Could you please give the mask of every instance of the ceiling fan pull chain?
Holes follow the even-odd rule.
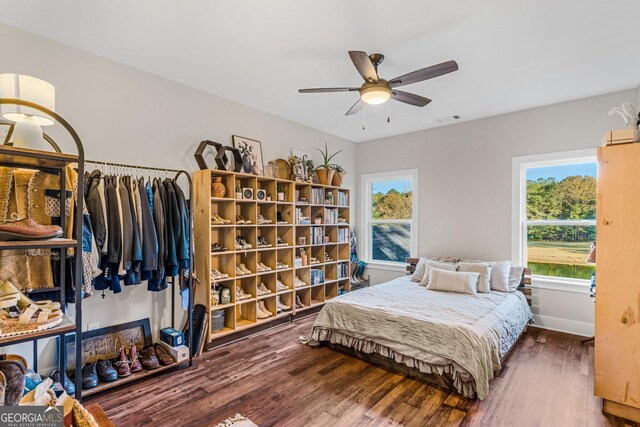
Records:
[[[365,116],[366,104],[362,109],[362,130],[365,130]]]
[[[390,106],[391,102],[389,101],[387,101],[387,110],[388,108],[387,115],[388,115],[387,119],[387,123],[390,123]]]

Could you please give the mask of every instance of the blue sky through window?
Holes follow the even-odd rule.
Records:
[[[529,180],[536,180],[540,178],[546,178],[555,177],[558,182],[569,176],[590,176],[597,177],[597,162],[592,162],[590,163],[584,163],[545,167],[533,168],[528,168],[526,179]]]
[[[394,189],[400,192],[412,191],[412,184],[411,180],[391,180],[389,181],[378,181],[372,183],[372,194],[381,193],[386,194],[389,190]]]

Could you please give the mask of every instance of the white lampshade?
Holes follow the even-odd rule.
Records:
[[[35,103],[55,112],[55,87],[50,83],[40,79],[31,76],[5,73],[7,74],[0,74],[0,98],[14,98]],[[4,118],[17,122],[21,121],[27,116],[32,116],[34,121],[39,125],[44,126],[53,125],[54,121],[42,112],[29,108],[13,105],[2,104],[0,107],[0,112]]]

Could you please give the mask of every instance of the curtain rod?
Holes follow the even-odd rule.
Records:
[[[156,167],[150,167],[146,166],[125,164],[102,161],[86,160],[85,159],[85,163],[90,163],[94,165],[99,165],[121,167],[135,169],[160,171],[180,173],[181,172],[185,172],[187,171],[177,169]]]

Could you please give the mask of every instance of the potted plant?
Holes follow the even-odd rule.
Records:
[[[331,160],[338,154],[344,150],[340,150],[330,155],[328,149],[326,142],[324,151],[318,148],[317,149],[322,155],[323,163],[316,168],[316,172],[320,184],[331,185],[333,177],[335,170],[331,168]]]
[[[335,172],[333,176],[332,183],[333,187],[334,186],[340,187],[342,185],[345,174],[346,176],[346,171],[340,165],[336,164],[332,164],[331,167]]]
[[[284,185],[280,184],[277,187],[277,200],[280,201],[285,201],[285,189]]]
[[[241,188],[239,184],[236,184],[235,193],[235,198],[238,199],[242,199],[242,192]]]

